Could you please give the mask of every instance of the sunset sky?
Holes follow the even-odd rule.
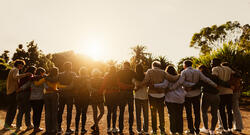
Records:
[[[228,21],[238,21],[242,24],[250,23],[250,0],[0,0],[0,53],[7,49],[13,53],[18,44],[33,40],[38,43],[40,49],[47,53],[52,53],[73,50],[79,53],[83,53],[89,55],[94,58],[100,60],[114,59],[115,60],[126,60],[131,56],[131,52],[130,48],[138,44],[148,46],[148,51],[156,55],[164,55],[172,61],[176,62],[180,59],[187,56],[198,56],[199,52],[193,48],[189,48],[189,43],[193,34],[200,31],[201,28],[216,24],[220,25]]]

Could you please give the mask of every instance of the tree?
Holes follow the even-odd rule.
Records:
[[[244,48],[249,50],[250,46],[249,41],[250,36],[250,32],[249,25],[247,24],[242,26],[239,22],[236,21],[234,22],[229,21],[224,24],[220,25],[221,26],[214,25],[210,27],[206,27],[201,29],[199,33],[195,33],[192,37],[192,39],[190,43],[190,47],[195,47],[193,48],[200,49],[201,54],[207,54],[214,50],[215,50],[223,46],[224,43],[228,43],[231,42],[235,45],[234,43],[240,43],[236,45],[238,45]]]
[[[8,50],[4,50],[3,54],[0,56],[0,58],[3,58],[7,64],[9,61],[9,51]]]
[[[34,41],[27,42],[27,51],[24,49],[22,44],[19,44],[17,49],[13,56],[12,60],[15,61],[17,59],[23,59],[26,63],[27,66],[31,66],[42,67],[46,69],[47,71],[54,66],[54,63],[50,60],[52,60],[52,58],[50,54],[46,56],[41,50],[39,50],[38,46]]]
[[[147,52],[146,51],[147,47],[142,45],[136,45],[136,46],[131,48],[132,50],[132,56],[130,60],[130,61],[132,68],[136,68],[134,67],[138,64],[142,64],[144,67],[145,68],[146,63],[147,65],[147,61],[149,57],[151,54]]]
[[[155,60],[159,61],[161,64],[161,69],[165,70],[167,66],[172,65],[173,65],[172,62],[167,59],[166,56],[158,56]]]

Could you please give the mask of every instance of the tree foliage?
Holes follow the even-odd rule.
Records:
[[[17,49],[13,56],[12,60],[15,61],[17,59],[23,59],[26,63],[27,66],[31,66],[42,67],[46,69],[47,71],[54,66],[54,63],[50,60],[52,59],[51,54],[45,55],[40,49],[39,51],[38,45],[33,41],[29,41],[31,42],[27,42],[27,52],[24,48],[22,44],[19,44]]]
[[[237,45],[247,50],[249,50],[250,48],[250,29],[249,24],[242,25],[238,22],[237,21],[233,22],[229,21],[224,24],[220,25],[221,26],[214,25],[210,27],[206,27],[201,29],[199,33],[195,33],[192,37],[190,44],[190,47],[195,47],[193,48],[200,49],[201,54],[207,54],[214,50],[219,49],[217,48],[223,47],[221,46],[225,43],[233,42],[231,43],[237,43]]]

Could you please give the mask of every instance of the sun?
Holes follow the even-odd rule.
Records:
[[[94,40],[90,42],[88,42],[80,46],[76,51],[78,53],[80,53],[88,56],[94,60],[103,60],[104,58],[104,50],[103,45],[99,42],[95,40]]]

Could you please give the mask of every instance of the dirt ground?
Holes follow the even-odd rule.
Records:
[[[246,106],[241,106],[241,111],[243,119],[244,128],[243,133],[244,134],[250,135],[250,106],[248,105],[244,105]],[[90,126],[94,124],[93,123],[92,109],[90,106],[88,109],[87,119],[86,128],[88,130],[87,134],[91,134],[91,131]],[[105,114],[101,121],[99,125],[100,127],[100,135],[104,135],[108,133],[106,133],[107,128],[106,123],[106,118],[107,114],[105,109]],[[124,126],[125,124],[124,134],[126,135],[130,134],[128,132],[128,116],[127,107],[125,113]],[[166,131],[169,135],[169,121],[168,116],[167,109],[165,109],[165,125]],[[3,127],[5,115],[6,114],[5,111],[1,110],[0,111],[0,129],[4,128]],[[75,125],[74,117],[75,119],[75,107],[73,113],[71,129],[75,130],[74,129]],[[13,133],[14,131],[15,130],[11,130],[6,132],[0,131],[0,135],[8,135]],[[66,127],[66,113],[65,111],[63,118],[63,128],[65,131]],[[43,114],[41,122],[41,127],[45,129],[44,112],[43,110]],[[26,132],[22,131],[17,134],[29,135],[32,134],[32,130]],[[187,122],[185,114],[185,111],[184,113],[184,132],[187,128]],[[134,132],[136,132],[136,120],[134,123]],[[25,125],[23,121],[23,125],[22,130],[25,130]],[[40,135],[44,133],[44,131],[42,132],[37,133],[37,135]],[[209,120],[211,120],[210,114],[209,116]],[[149,131],[151,131],[151,127],[150,128],[149,126]],[[149,122],[149,125],[151,126],[151,122]],[[201,126],[199,127],[202,127],[202,123]]]

